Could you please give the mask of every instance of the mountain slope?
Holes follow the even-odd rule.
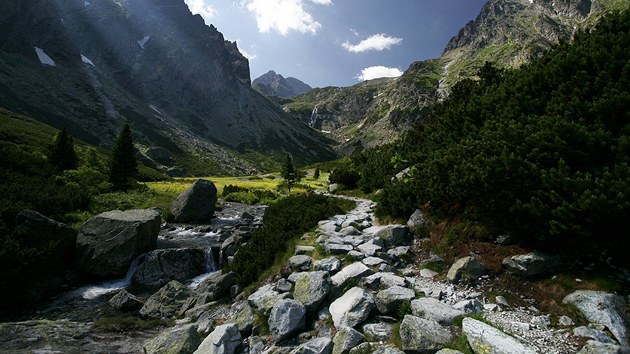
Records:
[[[276,73],[272,70],[264,74],[252,82],[252,86],[258,91],[267,96],[275,96],[288,98],[307,93],[313,88],[298,79],[292,77],[284,78],[283,76]]]
[[[25,1],[9,0],[0,5],[0,29],[3,35],[0,41],[0,105],[43,121],[57,127],[67,126],[71,133],[89,142],[110,147],[123,122],[130,122],[141,144],[163,147],[174,156],[192,155],[229,173],[251,172],[263,162],[278,161],[289,151],[300,164],[335,157],[324,137],[286,113],[249,87],[249,62],[239,53],[235,43],[227,42],[216,28],[206,26],[200,16],[191,14],[183,0],[103,0],[87,2],[81,0]]]

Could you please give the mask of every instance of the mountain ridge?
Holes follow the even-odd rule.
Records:
[[[281,75],[272,70],[253,80],[252,85],[253,88],[266,96],[274,96],[288,98],[307,93],[313,90],[311,86],[294,77],[289,77],[285,78]]]

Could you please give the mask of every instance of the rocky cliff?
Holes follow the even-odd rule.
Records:
[[[0,29],[4,35],[0,39],[0,105],[17,112],[29,115],[57,127],[66,126],[73,135],[98,145],[109,147],[123,122],[130,122],[139,142],[146,146],[160,146],[175,156],[184,154],[201,157],[229,172],[248,172],[261,165],[254,162],[264,155],[273,159],[289,151],[301,163],[334,157],[325,138],[285,113],[251,88],[248,61],[239,52],[235,43],[228,42],[216,28],[206,26],[200,16],[191,14],[183,0],[102,0],[84,1],[75,0],[31,1],[9,0],[0,5]]]
[[[281,75],[276,73],[273,71],[269,71],[253,81],[252,86],[258,91],[267,96],[275,96],[288,98],[307,93],[311,91],[313,87],[311,87],[300,80],[292,77],[285,78]]]

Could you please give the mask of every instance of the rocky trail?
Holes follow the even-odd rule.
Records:
[[[413,253],[419,241],[409,231],[414,224],[423,222],[420,214],[414,215],[407,225],[375,225],[374,213],[375,203],[363,199],[343,197],[356,201],[356,207],[348,213],[320,221],[315,232],[305,234],[290,260],[274,278],[257,288],[244,290],[236,285],[234,273],[210,272],[198,278],[199,273],[186,273],[197,253],[184,253],[182,249],[206,249],[205,259],[212,258],[216,267],[231,257],[259,224],[263,209],[227,209],[210,225],[191,227],[165,226],[159,234],[157,255],[157,268],[146,267],[141,280],[136,269],[136,286],[87,299],[80,297],[65,307],[54,302],[27,321],[0,324],[0,352],[56,353],[60,352],[125,353],[289,353],[293,354],[426,353],[458,353],[455,348],[469,345],[475,353],[628,353],[628,332],[627,304],[623,297],[602,292],[576,291],[564,299],[581,313],[581,318],[555,317],[540,312],[533,304],[527,307],[512,306],[499,296],[491,303],[486,293],[484,268],[475,257],[466,257],[454,263],[444,280],[423,266],[426,260],[417,260]],[[100,316],[123,313],[141,318],[174,321],[170,327],[128,331],[124,333],[96,329],[93,321]],[[526,270],[538,267],[536,253],[509,260]],[[165,268],[166,251],[179,258]]]

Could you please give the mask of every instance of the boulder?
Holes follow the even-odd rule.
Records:
[[[210,181],[199,179],[193,183],[190,187],[178,196],[171,206],[170,210],[176,222],[184,223],[197,222],[208,222],[213,216],[217,199],[217,190],[214,184]]]
[[[461,352],[462,351],[446,348],[444,349],[442,349],[436,352],[435,354],[465,354]]]
[[[416,228],[417,227],[422,226],[425,224],[425,220],[422,212],[418,209],[415,210],[415,211],[410,217],[407,222],[407,226],[412,230]]]
[[[236,325],[231,323],[217,326],[203,341],[199,347],[194,353],[197,354],[234,354],[236,350],[242,343],[242,338]]]
[[[197,326],[190,324],[181,327],[177,327],[166,330],[160,333],[155,337],[146,342],[143,348],[145,353],[166,354],[191,354],[198,348],[201,343],[201,339],[197,331]]]
[[[370,275],[374,273],[372,270],[360,262],[355,262],[345,267],[335,275],[331,277],[331,283],[334,288],[341,288],[350,280],[356,280],[358,281],[362,278]]]
[[[277,342],[292,336],[305,328],[305,322],[306,308],[299,302],[289,299],[284,299],[277,302],[272,309],[268,321],[270,333]]]
[[[346,254],[354,249],[351,245],[350,245],[326,242],[324,247],[327,252],[331,254],[337,254],[341,255]]]
[[[198,303],[206,303],[217,300],[229,294],[231,286],[233,285],[236,278],[236,273],[233,272],[223,273],[219,271],[210,275],[197,286],[196,291],[198,295]]]
[[[463,280],[470,282],[475,282],[479,277],[485,273],[486,267],[481,263],[474,257],[469,256],[459,259],[452,265],[447,274],[447,280],[452,283],[456,284]]]
[[[364,342],[365,340],[364,336],[359,332],[352,328],[348,327],[342,327],[336,334],[333,338],[333,354],[348,354],[351,349],[355,347],[359,344]]]
[[[411,301],[411,308],[413,315],[419,317],[435,321],[443,325],[452,325],[454,317],[462,316],[466,313],[462,310],[458,310],[434,298],[422,298]]]
[[[550,255],[538,251],[534,251],[527,254],[517,255],[505,258],[502,263],[507,270],[513,274],[521,278],[527,278],[537,276],[551,272],[561,264],[559,257]]]
[[[595,340],[595,341],[603,343],[616,344],[616,341],[608,336],[605,331],[594,328],[585,326],[581,326],[573,329],[573,335],[579,337],[583,337]]]
[[[373,290],[379,289],[385,289],[396,286],[405,287],[406,283],[405,279],[392,273],[378,272],[363,279],[363,285]]]
[[[315,270],[326,271],[332,274],[332,273],[336,273],[340,268],[341,270],[342,262],[336,257],[329,257],[324,259],[323,259],[316,262],[314,266]]]
[[[223,241],[220,248],[223,259],[227,259],[227,258],[235,255],[243,241],[243,237],[237,234],[233,234]]]
[[[412,315],[406,315],[403,320],[400,326],[400,335],[402,343],[402,351],[409,352],[432,353],[443,348],[447,344],[451,342],[452,338],[451,332],[435,321],[423,319]]]
[[[480,300],[474,299],[470,299],[468,300],[463,300],[453,305],[453,308],[464,312],[467,314],[472,313],[480,313],[484,311],[484,304],[479,301]]]
[[[371,235],[375,237],[379,237],[384,243],[386,247],[390,247],[403,246],[408,244],[412,241],[412,237],[407,226],[403,225],[388,225],[384,226],[373,226],[362,231],[366,235]]]
[[[467,341],[475,353],[502,353],[525,354],[534,354],[538,351],[528,345],[513,337],[504,333],[498,329],[482,322],[468,317],[463,319],[462,328],[463,333],[467,336]]]
[[[372,341],[381,342],[386,342],[391,339],[393,334],[394,328],[394,324],[390,323],[382,322],[376,323],[369,323],[362,326],[363,333],[369,337]]]
[[[289,262],[290,267],[294,270],[304,271],[308,271],[309,270],[312,263],[312,259],[310,256],[306,255],[297,255],[290,257]]]
[[[234,321],[243,337],[248,337],[252,332],[253,327],[255,318],[254,317],[254,313],[251,307],[248,303],[244,303],[244,304],[234,317]]]
[[[294,350],[289,353],[291,354],[331,354],[333,349],[333,342],[330,338],[322,337],[312,339],[302,344]]]
[[[431,279],[438,275],[439,273],[427,268],[424,268],[420,270],[420,276],[424,278],[428,278]]]
[[[259,289],[248,297],[248,301],[249,305],[261,311],[267,316],[275,304],[279,301],[288,297],[290,295],[287,293],[281,294],[274,290],[272,284],[267,284]]]
[[[310,246],[298,245],[296,246],[295,247],[295,255],[307,255],[311,254],[315,251],[315,247],[314,246]]]
[[[275,286],[275,290],[281,293],[283,293],[290,292],[293,288],[293,284],[286,279],[282,278],[277,281],[277,282]]]
[[[628,348],[624,348],[616,344],[606,343],[599,342],[594,340],[589,340],[585,346],[581,350],[576,353],[579,354],[626,354],[630,353],[630,351]]]
[[[607,327],[620,344],[627,345],[628,341],[628,330],[630,323],[626,311],[627,307],[625,300],[622,296],[599,291],[578,290],[566,296],[563,300],[563,304],[569,304],[575,306],[584,316],[589,321],[593,323],[598,323]]]
[[[375,305],[372,295],[368,292],[358,287],[353,287],[342,296],[333,302],[329,308],[335,327],[338,329],[345,327],[353,327],[365,321],[368,317]]]
[[[372,353],[370,343],[366,342],[364,342],[351,349],[349,352],[349,354],[368,354]]]
[[[378,292],[375,298],[376,306],[381,313],[387,315],[391,314],[396,315],[400,308],[405,302],[410,303],[415,298],[415,294],[414,290],[399,286],[394,286]]]
[[[140,286],[155,287],[160,287],[172,280],[184,281],[203,273],[205,269],[204,251],[200,249],[162,249],[149,252],[134,273],[131,279],[132,284]]]
[[[362,263],[369,267],[374,267],[384,263],[386,263],[386,261],[381,258],[377,257],[368,257],[361,260]]]
[[[308,312],[313,313],[317,311],[319,306],[329,293],[329,273],[324,271],[317,271],[315,272],[303,273],[296,279],[293,297],[295,300],[303,304]]]
[[[99,214],[91,218],[81,226],[76,243],[76,267],[83,273],[100,277],[121,277],[125,275],[133,260],[140,255],[155,248],[160,227],[161,219],[159,212],[153,209],[139,209],[124,211],[111,211]]]
[[[159,291],[149,297],[143,307],[141,308],[140,313],[143,317],[160,319],[158,318],[172,318],[176,316],[182,307],[192,295],[192,292],[184,285],[177,281],[173,280],[160,289]]]
[[[126,311],[130,311],[138,309],[143,306],[143,302],[139,299],[125,290],[122,289],[108,301],[108,305],[115,309]]]
[[[336,183],[335,183],[328,185],[328,192],[333,193],[337,192],[341,187],[341,185]]]

